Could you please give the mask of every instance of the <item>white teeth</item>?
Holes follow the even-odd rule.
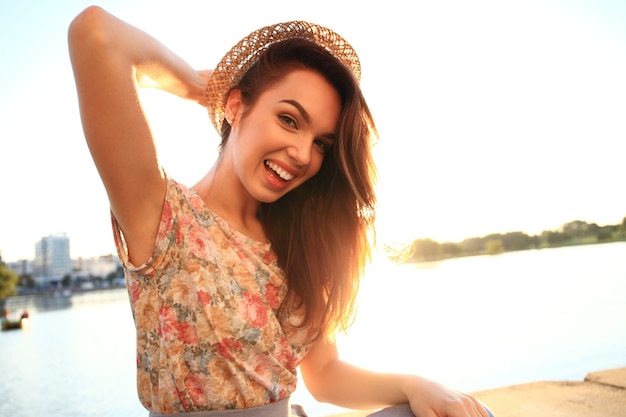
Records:
[[[273,163],[270,161],[265,161],[266,166],[270,168],[272,170],[282,179],[286,181],[288,181],[294,178],[294,175],[284,170],[277,165]]]

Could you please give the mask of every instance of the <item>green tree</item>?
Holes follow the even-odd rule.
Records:
[[[10,270],[5,263],[0,263],[0,300],[13,296],[17,295],[17,287],[19,280],[19,275],[13,271]]]
[[[617,229],[617,227],[611,226],[600,227],[596,235],[599,242],[604,242],[609,241],[613,239],[613,233],[614,229]]]
[[[441,244],[441,252],[444,257],[457,257],[462,255],[463,250],[461,245],[457,243],[451,242],[445,242]]]
[[[486,246],[486,250],[487,254],[491,255],[498,254],[504,252],[504,245],[502,239],[491,239],[487,241]]]
[[[30,288],[30,289],[35,288],[36,284],[33,277],[30,274],[20,275],[20,282],[19,284],[21,287]]]
[[[412,247],[413,251],[412,260],[415,261],[430,261],[437,260],[441,258],[441,245],[437,242],[432,239],[418,239],[413,241]]]
[[[542,234],[542,241],[546,243],[548,247],[555,246],[560,246],[564,244],[570,237],[566,234],[561,232],[549,231],[543,231]]]
[[[592,225],[586,222],[580,220],[576,220],[568,223],[565,223],[562,227],[562,232],[565,236],[565,239],[580,238],[587,236],[591,233]]]
[[[471,237],[473,238],[464,239],[461,243],[462,248],[465,255],[469,255],[478,254],[483,252],[485,248],[485,244],[484,239],[476,237]]]
[[[504,246],[504,250],[509,251],[515,251],[524,250],[537,246],[537,241],[536,243],[537,238],[518,231],[519,232],[510,232],[503,235],[501,237]]]
[[[62,280],[62,286],[66,288],[70,287],[72,282],[71,276],[69,274],[65,274]]]

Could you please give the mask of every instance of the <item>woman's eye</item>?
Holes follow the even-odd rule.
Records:
[[[314,142],[317,147],[324,153],[326,153],[331,147],[331,145],[325,141],[321,139],[316,139]]]
[[[295,120],[291,117],[287,115],[280,115],[279,118],[282,122],[292,127],[297,128],[297,124]]]

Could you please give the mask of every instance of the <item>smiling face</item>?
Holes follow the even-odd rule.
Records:
[[[319,171],[326,152],[334,145],[336,128],[341,110],[341,100],[336,90],[317,72],[305,69],[297,69],[290,72],[280,81],[263,92],[252,106],[248,108],[241,102],[241,95],[237,90],[231,95],[227,104],[227,115],[234,118],[229,138],[222,155],[227,166],[231,166],[236,180],[233,186],[239,185],[242,192],[257,201],[267,203],[275,201],[290,191],[296,188],[312,177]]]

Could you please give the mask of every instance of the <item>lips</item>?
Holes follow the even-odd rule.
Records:
[[[281,180],[286,182],[292,180],[295,176],[295,175],[285,170],[276,164],[270,161],[266,160],[265,162],[265,166],[279,177]]]

